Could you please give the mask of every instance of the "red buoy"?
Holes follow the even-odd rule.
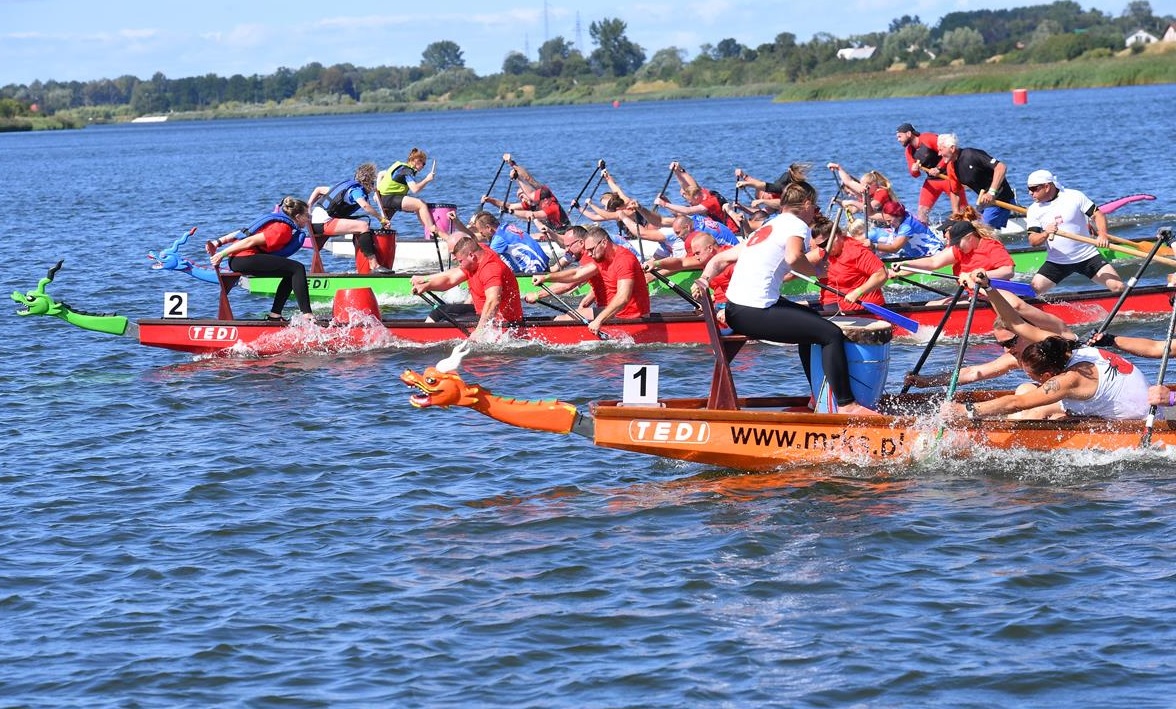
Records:
[[[360,288],[340,289],[336,291],[333,301],[332,318],[338,323],[347,324],[362,316],[370,316],[378,320],[382,319],[379,305],[373,290],[367,286]]]
[[[1026,105],[1028,100],[1027,90],[1025,89],[1013,89],[1013,101],[1014,105]]]

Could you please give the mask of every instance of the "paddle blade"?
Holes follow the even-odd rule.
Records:
[[[878,317],[887,321],[912,333],[917,333],[920,325],[917,321],[883,307],[871,303],[861,302],[860,305]]]
[[[1036,292],[1030,284],[1000,279],[989,278],[989,281],[993,287],[1006,291],[1023,298],[1032,298],[1037,296]]]

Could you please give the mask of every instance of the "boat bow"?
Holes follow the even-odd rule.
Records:
[[[521,428],[554,433],[574,433],[591,439],[594,435],[594,420],[580,413],[574,405],[557,400],[525,400],[497,396],[482,386],[466,384],[456,372],[464,355],[470,350],[464,342],[455,347],[451,356],[420,374],[407,368],[400,376],[401,381],[419,391],[408,400],[415,408],[443,407],[456,406],[470,408],[498,421]]]

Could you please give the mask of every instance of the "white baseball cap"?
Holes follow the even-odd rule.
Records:
[[[1027,184],[1030,187],[1048,184],[1053,184],[1057,185],[1058,181],[1055,175],[1047,170],[1041,169],[1032,172],[1028,177]]]

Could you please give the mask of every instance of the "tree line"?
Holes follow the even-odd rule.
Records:
[[[589,34],[594,48],[586,54],[560,35],[541,44],[534,60],[517,51],[506,54],[500,72],[482,78],[465,66],[461,46],[447,39],[426,46],[419,66],[363,68],[348,64],[327,66],[314,62],[297,69],[281,68],[269,75],[219,77],[215,74],[172,79],[159,72],[144,81],[132,75],[84,82],[38,82],[0,87],[0,118],[71,111],[86,113],[90,119],[217,109],[228,106],[299,103],[309,106],[351,104],[391,105],[433,101],[464,103],[483,101],[531,102],[555,95],[571,100],[590,97],[601,84],[623,92],[638,82],[660,82],[682,88],[761,84],[787,84],[842,74],[984,62],[998,56],[1003,63],[1048,63],[1088,57],[1108,57],[1124,49],[1124,37],[1142,28],[1158,36],[1176,19],[1155,16],[1148,0],[1132,0],[1117,18],[1067,0],[1015,9],[951,12],[931,27],[914,15],[893,19],[887,30],[840,38],[823,32],[802,43],[790,32],[780,32],[773,41],[751,48],[730,37],[702,45],[691,60],[683,47],[663,47],[647,57],[646,50],[627,38],[627,23],[612,17],[590,23]],[[868,59],[846,60],[838,57],[838,50],[853,47],[875,47]]]

